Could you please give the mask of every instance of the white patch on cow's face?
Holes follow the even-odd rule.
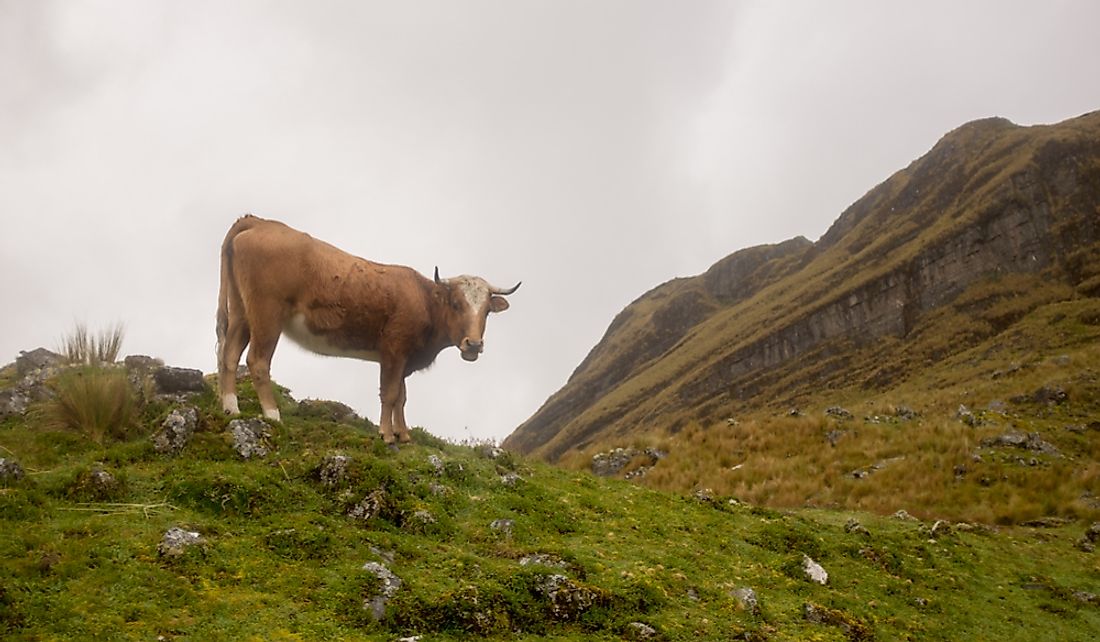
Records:
[[[487,282],[477,277],[472,277],[463,275],[454,279],[456,286],[469,305],[471,313],[477,314],[481,311],[482,307],[490,295],[490,288]]]

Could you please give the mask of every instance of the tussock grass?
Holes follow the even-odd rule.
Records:
[[[134,393],[124,370],[90,366],[63,371],[53,383],[55,396],[44,404],[42,411],[47,425],[53,429],[67,429],[83,434],[99,445],[109,440],[125,440],[137,431],[138,408]]]
[[[123,324],[116,324],[93,335],[84,323],[77,323],[74,328],[69,334],[62,338],[60,352],[69,363],[76,364],[92,365],[111,364],[117,361],[121,348],[125,332]]]

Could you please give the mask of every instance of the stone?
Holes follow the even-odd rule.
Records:
[[[497,519],[490,523],[490,527],[492,530],[500,532],[509,537],[513,531],[515,523],[514,520],[508,519]]]
[[[27,352],[22,350],[16,360],[16,370],[19,377],[25,377],[37,371],[60,367],[65,364],[65,360],[63,356],[41,347]]]
[[[153,372],[153,380],[158,394],[172,395],[203,392],[205,388],[205,383],[201,370],[163,366]]]
[[[869,536],[870,534],[867,528],[863,526],[860,522],[853,518],[849,518],[844,527],[844,531],[849,534],[854,534],[858,535]]]
[[[854,418],[853,417],[852,413],[845,409],[839,406],[832,406],[825,409],[825,414],[832,417],[845,420]]]
[[[576,620],[590,608],[603,600],[601,595],[598,591],[580,584],[560,574],[552,574],[544,577],[535,587],[535,592],[546,601],[552,618],[559,621],[571,621]]]
[[[902,509],[895,512],[892,516],[895,520],[896,519],[908,521],[919,521],[919,519],[909,514],[906,510]]]
[[[955,417],[960,421],[969,426],[976,427],[981,423],[977,416],[964,405],[960,404],[959,408],[957,409]]]
[[[24,415],[26,412],[32,400],[28,394],[19,388],[0,390],[0,420],[15,415]]]
[[[493,444],[482,444],[477,446],[475,450],[480,456],[490,459],[497,459],[504,455],[505,451]]]
[[[235,419],[229,423],[228,429],[233,439],[233,447],[243,459],[249,459],[255,457],[262,458],[267,456],[269,449],[267,444],[271,437],[270,428],[266,422],[257,418]]]
[[[373,595],[364,599],[363,609],[367,611],[376,622],[383,619],[387,605],[403,584],[402,580],[383,564],[376,562],[367,562],[361,569],[372,574],[377,578],[379,585]]]
[[[1058,457],[1060,457],[1060,451],[1053,445],[1043,440],[1038,432],[1029,433],[1012,432],[981,440],[981,446],[993,448],[1002,447],[1008,447],[1022,449]]]
[[[825,439],[829,442],[830,446],[835,447],[842,436],[843,437],[846,433],[846,431],[835,429],[830,431],[825,435]]]
[[[25,477],[25,472],[21,465],[16,460],[7,458],[0,458],[0,483],[6,484],[19,481]]]
[[[172,527],[165,534],[157,548],[158,554],[164,557],[178,557],[184,554],[189,547],[205,543],[204,538],[197,532],[185,530],[179,527]]]
[[[100,467],[95,467],[89,475],[88,479],[93,491],[99,496],[107,496],[119,487],[118,480],[109,472]]]
[[[519,561],[519,565],[524,567],[534,565],[543,566],[565,570],[570,570],[570,564],[556,555],[545,553],[537,553],[522,557]]]
[[[521,476],[514,472],[508,472],[500,476],[500,480],[503,485],[510,488],[514,488],[522,479]]]
[[[384,507],[385,497],[385,492],[381,489],[376,489],[368,494],[348,511],[348,516],[356,520],[365,522],[380,515]]]
[[[732,597],[737,601],[741,608],[750,614],[755,615],[759,615],[760,611],[759,599],[754,589],[747,587],[742,587],[732,590]]]
[[[908,421],[917,419],[920,416],[918,412],[909,407],[904,405],[895,407],[894,416],[904,421]]]
[[[164,362],[160,359],[144,355],[127,355],[123,361],[124,367],[131,372],[142,373],[151,372],[164,366]]]
[[[803,555],[802,568],[808,580],[821,585],[826,585],[828,581],[829,576],[826,570],[809,556]]]
[[[162,423],[161,428],[152,438],[154,449],[160,454],[178,454],[191,440],[196,430],[198,423],[198,410],[193,407],[185,407],[172,410]]]
[[[653,627],[641,622],[630,622],[625,626],[624,637],[628,640],[650,640],[657,638],[657,631]]]
[[[427,526],[438,523],[436,519],[432,513],[424,509],[420,509],[413,512],[408,519],[407,524],[415,529],[415,528]]]
[[[319,470],[319,476],[322,485],[329,488],[333,487],[343,482],[347,474],[347,469],[351,459],[347,456],[342,454],[331,454],[324,457],[321,462]]]
[[[593,456],[591,464],[591,470],[593,474],[602,477],[610,477],[619,473],[638,453],[637,449],[629,448],[616,448],[610,451],[599,453]]]
[[[428,456],[428,463],[432,466],[434,474],[438,477],[443,475],[445,470],[445,464],[439,456],[433,454]]]

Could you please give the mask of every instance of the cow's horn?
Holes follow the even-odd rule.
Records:
[[[511,288],[506,290],[494,287],[491,287],[491,292],[492,294],[505,296],[514,293],[520,286],[523,282],[519,282]]]
[[[439,275],[438,266],[436,266],[434,272],[434,279],[435,283],[439,284],[443,284],[443,281],[441,279]]]

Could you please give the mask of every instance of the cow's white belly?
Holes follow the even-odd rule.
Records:
[[[312,333],[309,329],[302,314],[296,314],[287,321],[283,329],[283,334],[305,349],[315,353],[329,356],[346,357],[376,362],[380,362],[380,355],[377,351],[367,350],[349,350],[333,345],[325,336]]]

